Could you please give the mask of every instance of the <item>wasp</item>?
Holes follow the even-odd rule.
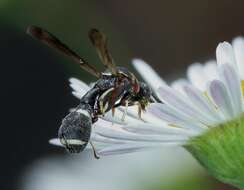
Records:
[[[98,158],[94,147],[90,139],[92,124],[96,122],[100,116],[102,116],[107,112],[112,110],[113,115],[116,107],[125,106],[125,111],[128,106],[138,105],[138,114],[141,118],[141,111],[151,102],[153,102],[151,90],[147,84],[138,80],[133,73],[126,68],[122,67],[117,67],[113,59],[108,50],[107,39],[98,29],[91,29],[89,32],[89,38],[92,44],[95,48],[100,59],[103,64],[107,69],[105,72],[99,72],[95,67],[90,64],[52,34],[42,28],[34,26],[29,26],[27,29],[27,33],[50,47],[55,49],[70,58],[82,68],[94,76],[98,78],[91,89],[82,97],[78,106],[64,118],[58,132],[58,136],[61,143],[69,153],[78,153],[84,150],[89,142],[92,146],[95,158]]]

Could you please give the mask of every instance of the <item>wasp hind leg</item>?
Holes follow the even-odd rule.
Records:
[[[95,147],[92,142],[89,142],[92,148],[93,152],[95,158],[98,159],[100,158],[97,153]]]

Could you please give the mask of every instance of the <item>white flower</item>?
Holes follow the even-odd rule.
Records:
[[[234,118],[240,115],[243,111],[242,79],[244,79],[244,39],[240,37],[233,40],[232,45],[226,42],[220,43],[216,50],[216,61],[210,61],[204,64],[196,63],[190,66],[187,70],[187,78],[174,81],[171,85],[167,85],[165,81],[148,65],[144,61],[137,59],[133,59],[133,65],[141,75],[144,80],[148,83],[163,103],[154,103],[150,104],[142,115],[142,119],[139,119],[137,112],[137,107],[129,107],[125,121],[121,120],[124,107],[120,107],[116,110],[114,118],[110,112],[93,124],[91,139],[97,149],[98,155],[107,155],[133,152],[165,146],[183,146],[193,137],[200,135],[218,124]],[[80,99],[90,88],[90,87],[78,79],[70,78],[70,85],[73,89],[72,94]],[[52,144],[59,144],[56,140],[52,140]]]

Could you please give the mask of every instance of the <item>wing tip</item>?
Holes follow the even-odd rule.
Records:
[[[40,35],[41,37],[43,33],[43,29],[37,26],[31,25],[32,26],[28,26],[26,30],[26,33],[31,36],[35,38],[40,39]]]

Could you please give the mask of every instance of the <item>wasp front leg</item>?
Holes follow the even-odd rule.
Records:
[[[121,106],[121,100],[123,100],[123,98],[128,90],[129,87],[127,83],[129,81],[124,81],[120,83],[115,83],[115,85],[114,89],[111,93],[111,94],[109,101],[109,105],[111,106],[112,112],[113,117],[115,113],[115,108],[119,106],[120,104]],[[119,101],[119,102],[116,101],[120,100]]]
[[[109,102],[110,102],[110,105],[112,105],[112,109],[111,107],[112,111],[112,115],[114,118],[115,112],[115,108],[116,108],[115,104],[118,94],[117,90],[118,92],[118,88],[114,88],[116,89],[112,92],[111,98]]]
[[[138,101],[137,107],[138,105],[138,116],[141,120],[142,118],[142,107],[140,103]]]
[[[125,107],[122,117],[122,119],[120,120],[125,121],[125,118],[127,114],[128,104],[129,106],[129,101],[125,101]]]
[[[124,121],[125,117],[127,114],[128,106],[136,106],[138,107],[138,111],[137,111],[139,119],[142,119],[142,114],[143,108],[141,104],[139,103],[141,102],[134,101],[136,102],[131,101],[126,95],[125,97],[121,99],[120,103],[116,104],[115,107],[122,106],[124,106],[125,107],[123,115],[121,120]]]

